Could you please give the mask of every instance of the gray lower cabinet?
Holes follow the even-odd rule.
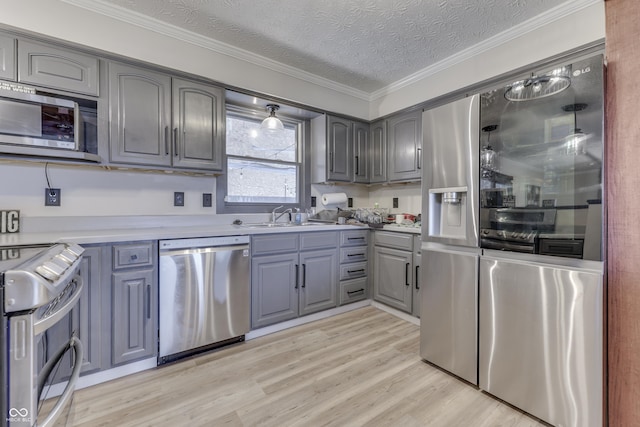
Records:
[[[339,305],[345,304],[365,299],[368,294],[368,277],[369,267],[368,260],[369,248],[368,246],[370,231],[365,229],[355,229],[357,230],[340,231],[340,280]]]
[[[411,181],[421,179],[422,155],[422,112],[418,110],[402,114],[392,117],[387,120],[388,132],[387,134],[389,147],[388,168],[388,177],[389,181]]]
[[[0,78],[7,80],[11,80],[15,81],[17,79],[16,56],[16,39],[7,35],[0,35]]]
[[[95,96],[99,96],[99,61],[97,57],[27,40],[18,39],[17,61],[18,65],[18,81],[31,84]]]
[[[338,232],[283,233],[253,236],[251,244],[252,249],[252,329],[262,327],[327,309],[337,306],[338,244]]]
[[[139,242],[116,244],[112,246],[111,301],[111,365],[115,366],[141,359],[155,356],[157,352],[157,307],[158,303],[157,262],[157,242]]]
[[[413,236],[405,233],[375,231],[374,262],[374,299],[378,301],[408,313],[412,313],[413,307],[413,285],[414,281],[413,260]]]
[[[252,329],[292,319],[298,316],[298,307],[299,303],[298,292],[298,252],[258,257],[252,257],[251,267],[252,271],[251,279],[252,285]]]

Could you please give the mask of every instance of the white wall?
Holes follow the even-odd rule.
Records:
[[[216,178],[212,176],[186,176],[178,174],[150,173],[55,165],[50,164],[47,170],[52,188],[61,188],[61,207],[44,207],[44,193],[47,183],[45,176],[45,163],[11,163],[1,162],[0,167],[0,210],[19,209],[22,217],[94,216],[145,215],[199,215],[215,213],[215,192]],[[173,207],[173,191],[185,192],[185,207]],[[214,206],[210,208],[202,208],[202,193],[213,193]]]
[[[399,110],[409,107],[509,72],[545,59],[597,41],[605,38],[605,16],[603,0],[583,0],[577,3],[591,4],[576,11],[568,10],[569,15],[557,20],[538,27],[525,34],[510,39],[499,45],[484,50],[486,46],[476,46],[467,51],[446,60],[451,65],[445,68],[438,64],[430,69],[424,70],[372,95],[373,99],[370,105],[370,117],[375,118],[387,115]]]

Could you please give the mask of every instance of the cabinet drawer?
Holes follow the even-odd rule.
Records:
[[[113,245],[113,269],[115,270],[125,268],[149,266],[153,266],[153,244],[150,242],[144,242],[144,243],[117,245]]]
[[[340,253],[340,263],[347,263],[361,261],[366,261],[367,257],[368,247],[366,246],[359,246],[353,247],[341,248]]]
[[[277,233],[279,234],[274,234],[253,236],[251,242],[251,251],[252,255],[261,255],[277,253],[296,252],[299,250],[299,233]]]
[[[356,278],[363,277],[367,275],[367,262],[359,262],[357,263],[345,264],[340,267],[340,280],[344,280]]]
[[[367,245],[370,231],[359,229],[361,230],[356,230],[342,231],[340,238],[341,239],[340,244],[342,246]]]
[[[336,248],[338,245],[338,232],[334,231],[329,232],[309,232],[300,234],[300,250],[307,250],[327,248]]]
[[[374,236],[376,246],[383,246],[400,249],[402,250],[413,251],[413,235],[405,233],[392,232],[376,231]]]
[[[365,299],[367,296],[367,277],[340,282],[340,287],[339,304],[341,305]]]

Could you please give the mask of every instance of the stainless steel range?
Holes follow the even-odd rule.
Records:
[[[50,426],[61,415],[71,398],[80,370],[83,353],[81,341],[73,334],[59,346],[47,339],[47,332],[67,315],[76,305],[82,292],[83,285],[78,273],[84,249],[76,244],[58,244],[51,246],[0,247],[0,294],[1,308],[0,349],[4,363],[0,375],[1,385],[4,392],[0,404],[1,416],[0,425],[4,427],[23,426]],[[46,398],[44,391],[57,364],[69,352],[73,353],[73,369],[64,391],[48,414],[39,414],[40,400]]]

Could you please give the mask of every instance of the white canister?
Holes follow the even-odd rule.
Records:
[[[404,214],[397,214],[395,217],[395,222],[398,224],[402,224],[405,218]]]

